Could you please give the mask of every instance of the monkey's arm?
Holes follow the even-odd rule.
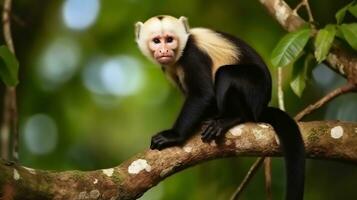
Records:
[[[162,149],[171,146],[178,145],[185,141],[194,131],[203,120],[209,116],[214,106],[214,96],[212,92],[202,95],[192,95],[187,97],[184,103],[180,113],[172,129],[162,131],[152,137],[151,144],[151,149]]]

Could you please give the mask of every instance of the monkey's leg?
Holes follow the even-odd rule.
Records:
[[[219,111],[219,115],[216,119],[209,121],[208,125],[202,133],[202,141],[207,142],[222,137],[229,129],[238,124],[250,121],[256,122],[259,116],[263,107],[262,99],[264,99],[260,83],[259,76],[259,69],[256,69],[254,65],[250,66],[244,65],[236,65],[232,66],[222,66],[217,72],[215,82],[215,90],[217,105]]]
[[[152,137],[150,149],[158,149],[160,150],[167,147],[178,145],[182,144],[187,138],[193,134],[195,129],[199,126],[200,122],[201,122],[209,116],[211,112],[210,112],[212,105],[214,101],[213,90],[212,91],[212,95],[208,94],[204,96],[197,97],[195,96],[191,96],[186,99],[182,109],[172,129],[162,131]]]

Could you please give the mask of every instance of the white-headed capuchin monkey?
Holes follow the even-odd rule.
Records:
[[[207,142],[219,139],[231,128],[238,124],[246,122],[265,122],[271,124],[277,133],[286,162],[287,183],[286,200],[302,200],[304,189],[305,155],[303,140],[296,122],[284,112],[276,108],[268,107],[271,97],[272,83],[270,73],[265,63],[253,48],[240,39],[228,34],[204,28],[190,28],[185,17],[176,18],[171,16],[161,15],[149,19],[144,23],[140,22],[136,23],[136,42],[144,55],[161,66],[165,74],[176,83],[186,98],[181,111],[175,123],[171,129],[165,130],[153,136],[151,142],[151,149],[160,149],[181,144],[197,130],[204,121],[208,121],[208,125],[202,133],[202,141]]]

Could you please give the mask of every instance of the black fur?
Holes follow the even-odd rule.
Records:
[[[287,185],[286,200],[299,200],[303,199],[304,182],[304,171],[305,167],[304,158],[304,147],[302,138],[297,125],[285,112],[275,108],[267,107],[271,97],[271,90],[272,86],[271,77],[268,68],[258,54],[251,47],[241,40],[230,35],[219,32],[219,33],[238,47],[240,56],[239,62],[234,65],[221,66],[217,71],[214,78],[212,75],[212,62],[211,58],[197,47],[193,36],[190,36],[182,56],[178,62],[184,72],[186,90],[184,90],[186,97],[183,107],[172,129],[163,131],[153,136],[151,143],[151,149],[162,149],[170,146],[182,144],[186,139],[194,133],[195,129],[199,128],[201,122],[208,120],[208,124],[202,134],[202,140],[205,142],[218,139],[224,135],[227,131],[235,125],[246,122],[267,122],[273,126],[278,136],[286,161]]]

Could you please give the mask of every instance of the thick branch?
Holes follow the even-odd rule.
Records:
[[[335,71],[344,76],[347,77],[350,82],[357,84],[357,57],[351,53],[343,49],[338,47],[337,45],[333,45],[329,54],[327,58],[327,62],[329,66]],[[283,28],[290,32],[297,30],[299,28],[306,23],[297,13],[293,11],[285,1],[281,0],[260,0],[261,3],[266,7],[269,12],[280,24]]]
[[[230,130],[223,141],[218,144],[214,143],[208,144],[202,143],[199,135],[194,136],[182,148],[178,147],[169,148],[161,151],[149,150],[135,156],[116,167],[109,169],[86,172],[77,171],[55,172],[28,169],[20,166],[9,166],[4,164],[0,164],[0,188],[6,188],[14,194],[16,199],[121,199],[135,199],[167,177],[193,165],[212,159],[231,156],[280,156],[281,154],[272,128],[265,124],[254,124],[250,123],[238,126]],[[346,161],[357,164],[357,123],[341,122],[322,122],[311,122],[299,123],[305,141],[307,157],[311,158],[328,159]]]

